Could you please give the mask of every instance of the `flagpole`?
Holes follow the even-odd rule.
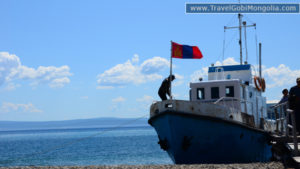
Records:
[[[170,99],[172,102],[172,76],[171,78],[172,74],[172,40],[171,42],[171,47],[170,62],[170,74],[169,78],[170,88]]]

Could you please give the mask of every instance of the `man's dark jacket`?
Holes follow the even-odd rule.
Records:
[[[291,88],[289,94],[289,104],[291,109],[298,111],[300,111],[300,87],[296,86],[295,86]]]
[[[167,77],[162,83],[159,89],[159,92],[157,93],[164,94],[168,94],[170,97],[170,83]]]

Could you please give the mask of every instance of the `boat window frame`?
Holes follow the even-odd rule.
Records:
[[[203,87],[201,88],[197,88],[197,100],[205,100],[205,88]],[[201,91],[201,94],[202,98],[199,97],[199,91]]]
[[[219,99],[220,97],[220,87],[211,87],[211,99]],[[215,89],[217,89],[217,91],[212,91]],[[213,97],[215,96],[215,93],[217,97]]]
[[[228,97],[235,97],[234,88],[234,86],[225,86],[225,96]],[[227,93],[227,88],[229,91],[229,93]]]

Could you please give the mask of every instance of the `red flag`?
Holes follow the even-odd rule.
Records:
[[[201,52],[197,46],[191,46],[178,44],[174,42],[172,42],[172,56],[173,58],[190,59],[201,59],[203,56]]]

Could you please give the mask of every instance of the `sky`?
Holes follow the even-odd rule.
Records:
[[[157,91],[163,79],[169,75],[170,67],[170,41],[199,47],[203,54],[203,59],[191,60],[173,59],[173,71],[176,76],[172,89],[175,99],[188,100],[189,82],[196,81],[200,77],[207,81],[207,69],[210,64],[237,64],[239,60],[238,30],[227,30],[224,34],[224,26],[236,26],[238,22],[236,14],[185,14],[185,2],[213,2],[208,0],[204,1],[176,1],[171,0],[159,1],[148,1],[132,0],[128,1],[70,0],[28,0],[24,1],[12,0],[0,0],[0,100],[0,120],[19,121],[45,121],[96,118],[101,117],[120,117],[124,118],[141,117],[148,117],[150,104],[154,101],[160,100]],[[300,42],[300,14],[247,14],[242,18],[250,24],[257,23],[257,29],[247,28],[248,63],[257,66],[256,41],[262,43],[262,53],[263,75],[266,80],[266,90],[264,94],[268,101],[278,101],[281,97],[281,91],[285,88],[290,88],[295,85],[296,78],[300,76],[300,56],[299,52]],[[284,2],[275,0],[257,1],[241,0],[241,2]],[[223,44],[225,38],[225,51],[223,60]],[[300,2],[299,0],[292,0],[288,2]]]

